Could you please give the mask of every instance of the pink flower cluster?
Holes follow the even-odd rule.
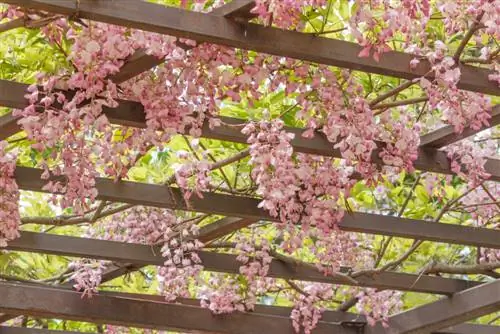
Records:
[[[470,213],[474,226],[483,227],[493,227],[498,228],[498,222],[495,223],[495,218],[500,217],[500,205],[494,201],[500,197],[500,185],[495,182],[485,182],[482,187],[478,187],[461,199],[459,206],[464,206],[464,210]]]
[[[19,233],[20,217],[18,205],[19,197],[19,191],[15,180],[14,173],[16,165],[16,156],[13,154],[6,151],[7,146],[7,142],[3,141],[0,141],[0,247],[6,247],[8,241],[15,239],[19,237]]]
[[[98,292],[97,289],[100,283],[101,283],[103,271],[104,271],[106,262],[97,260],[82,259],[71,263],[69,267],[73,269],[73,274],[69,277],[74,283],[73,287],[78,291],[82,291],[82,298],[86,296],[90,298],[94,294]]]
[[[316,326],[321,317],[324,309],[317,304],[322,300],[327,300],[333,298],[333,290],[331,285],[315,283],[313,284],[305,284],[304,290],[305,294],[300,294],[298,297],[291,314],[292,323],[294,328],[297,333],[301,333],[302,331],[306,334],[310,334]]]
[[[318,7],[325,6],[327,2],[326,0],[304,0],[300,1],[292,0],[256,0],[256,5],[252,12],[257,14],[261,20],[263,20],[264,24],[269,25],[273,24],[281,28],[294,29],[301,30],[303,23],[301,19],[301,14],[303,14],[308,7]]]
[[[173,301],[179,297],[190,297],[189,285],[191,281],[196,281],[202,270],[201,260],[196,252],[204,246],[201,242],[195,239],[198,233],[198,225],[192,225],[187,228],[183,228],[174,236],[167,239],[161,249],[162,255],[165,259],[165,263],[158,271],[158,280],[160,284],[160,290],[168,301]]]
[[[379,155],[380,157],[386,165],[395,167],[399,170],[405,170],[410,172],[414,171],[413,162],[418,156],[418,148],[420,144],[420,126],[416,123],[411,129],[407,125],[412,123],[411,117],[408,115],[402,115],[400,119],[389,121],[390,115],[387,113],[383,116],[385,124],[385,130],[381,135],[382,141],[388,143],[382,149]]]
[[[377,322],[381,322],[384,327],[389,327],[390,325],[388,316],[392,313],[396,313],[401,310],[402,307],[401,292],[389,290],[378,291],[375,289],[365,289],[357,295],[358,301],[356,307],[360,313],[365,315],[370,326],[374,326]]]
[[[477,148],[477,147],[466,141],[461,141],[447,147],[447,155],[451,162],[451,168],[454,173],[463,178],[466,179],[471,187],[475,187],[481,184],[484,180],[489,178],[491,175],[487,173],[484,167],[487,160],[483,150]]]
[[[243,133],[249,136],[251,162],[253,166],[252,175],[258,186],[257,193],[264,198],[259,205],[270,212],[271,216],[278,218],[284,226],[288,226],[292,229],[295,224],[300,224],[304,231],[314,226],[324,233],[329,234],[343,216],[344,210],[338,204],[339,197],[346,194],[354,182],[350,179],[348,170],[337,167],[331,159],[306,155],[298,155],[294,161],[293,149],[290,143],[294,136],[284,130],[282,121],[277,120],[270,122],[250,123],[243,129]]]
[[[247,310],[245,300],[241,292],[241,286],[235,277],[231,277],[227,275],[213,273],[208,280],[200,289],[198,296],[201,300],[201,306],[208,309],[215,314],[226,314],[238,311],[242,312]],[[254,305],[249,305],[250,309]]]
[[[177,185],[184,190],[184,198],[187,202],[194,192],[199,197],[203,197],[202,192],[210,190],[210,178],[209,174],[210,168],[210,164],[207,160],[207,157],[203,157],[203,160],[198,161],[191,153],[181,150],[180,150],[175,153],[181,162],[173,165],[174,173]],[[193,149],[197,145],[192,145]]]

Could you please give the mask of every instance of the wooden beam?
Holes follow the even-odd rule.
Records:
[[[434,332],[434,334],[497,334],[500,332],[500,328],[497,326],[493,326],[470,324],[464,324],[462,325],[454,326],[454,327]],[[71,332],[67,331],[53,330],[34,328],[12,327],[0,326],[0,334],[72,334],[83,333],[81,332]],[[323,318],[325,317],[325,313],[323,313]]]
[[[467,324],[462,324],[453,326],[445,329],[441,329],[434,332],[434,334],[496,334],[500,333],[500,326],[471,324],[465,323]]]
[[[109,78],[116,83],[121,83],[130,79],[164,62],[164,60],[155,56],[147,54],[146,50],[142,49],[139,49],[131,56],[121,68],[119,72]],[[233,0],[233,1],[214,10],[209,14],[223,17],[237,19],[235,18],[249,19],[255,16],[249,12],[255,6],[254,1],[244,0]]]
[[[255,198],[207,192],[203,194],[203,198],[194,196],[186,203],[180,190],[162,185],[147,184],[127,181],[120,181],[116,182],[110,179],[96,178],[96,186],[98,193],[98,199],[114,202],[200,212],[231,217],[237,217],[255,220],[277,221],[268,212],[258,207],[260,200]],[[490,248],[500,248],[500,231],[492,229],[471,227],[451,224],[441,224],[418,220],[364,213],[355,213],[351,215],[347,214],[339,224],[340,229],[347,231],[369,233],[458,244],[462,244]],[[41,179],[42,170],[17,166],[15,173],[16,181],[20,189],[33,191],[44,192],[43,188],[47,181]]]
[[[360,329],[365,325],[366,321],[364,316],[352,313],[327,310],[324,310],[321,320],[325,322],[332,322],[344,324],[344,326],[355,325]],[[461,324],[445,329],[432,332],[436,334],[497,334],[500,327],[493,326],[470,324]],[[44,334],[69,334],[74,332],[67,332],[51,330],[0,326],[0,334],[33,334],[37,333]],[[262,305],[256,305],[252,313],[255,313],[289,318],[292,308],[288,307],[281,307]],[[99,293],[107,296],[156,302],[165,303],[164,297],[157,295],[151,295],[124,293],[119,293],[104,291]],[[182,298],[177,301],[184,305],[199,306],[200,300]]]
[[[126,81],[150,69],[163,63],[164,59],[146,53],[145,49],[140,49],[135,52],[126,60],[125,64],[121,67],[119,72],[109,77],[109,79],[116,83],[121,83]]]
[[[488,128],[473,129],[467,126],[461,134],[455,133],[453,126],[446,126],[422,136],[421,139],[421,147],[435,148],[441,148],[448,145],[460,140],[474,135],[481,131],[485,130]],[[489,128],[500,124],[500,105],[496,105],[492,111]]]
[[[414,71],[408,66],[414,55],[392,51],[385,53],[378,62],[370,57],[357,57],[363,47],[354,43],[269,27],[248,23],[235,22],[222,17],[137,1],[131,2],[122,2],[103,0],[81,0],[77,2],[62,0],[3,0],[7,3],[65,15],[75,15],[81,18],[184,38],[193,39],[197,41],[219,44],[281,56],[299,59],[312,62],[412,80],[427,75],[430,69],[430,64],[422,60]],[[493,95],[500,95],[499,87],[487,78],[493,71],[467,65],[460,65],[461,75],[458,88]]]
[[[164,262],[159,248],[145,245],[121,243],[117,242],[46,234],[22,231],[21,237],[8,243],[7,250],[33,252],[37,252],[56,255],[80,257],[130,263],[137,266],[152,265],[162,266]],[[365,287],[442,294],[448,295],[481,284],[481,282],[446,278],[434,276],[420,275],[392,272],[382,272],[375,275],[365,275],[356,278],[357,285]],[[326,276],[313,268],[299,265],[293,266],[278,260],[272,260],[269,271],[269,277],[333,284],[353,285],[353,282],[339,277]],[[234,274],[239,274],[240,263],[235,255],[204,251],[200,251],[199,255],[206,270]]]
[[[12,327],[0,326],[0,334],[73,334],[84,333],[82,332],[67,331],[59,330],[53,330],[37,328],[14,327]]]
[[[346,324],[360,324],[364,325],[366,322],[366,316],[359,314],[346,312],[326,309],[322,315],[322,321],[329,322],[333,322]],[[120,292],[100,290],[98,293],[105,296],[124,298],[161,303],[167,303],[164,296],[158,295],[125,292]],[[260,304],[256,304],[251,312],[264,315],[279,316],[289,318],[293,308],[289,307],[276,306]],[[42,287],[53,288],[61,290],[72,290],[72,288],[60,286],[51,286],[43,283],[25,282],[16,282],[19,284]],[[199,299],[187,298],[177,298],[175,302],[188,306],[199,306],[201,301]]]
[[[215,15],[227,18],[243,20],[247,21],[251,19],[256,17],[257,15],[252,13],[251,11],[255,6],[255,0],[232,0],[232,1],[224,5],[213,10],[209,14]]]
[[[393,316],[389,318],[389,328],[386,329],[379,325],[365,329],[365,334],[421,334],[428,333],[468,321],[500,310],[500,279],[454,294],[452,297],[446,297],[436,302],[424,305]]]
[[[220,333],[259,334],[266,333],[285,334],[294,333],[290,318],[252,313],[236,313],[229,315],[218,316],[214,315],[207,309],[199,307],[155,302],[136,299],[97,294],[90,299],[82,299],[80,293],[61,289],[49,288],[0,282],[0,311],[27,315],[35,317],[67,319],[97,323],[113,324],[130,327],[150,328],[162,330],[185,331],[204,331],[212,333]],[[313,334],[353,334],[357,333],[357,329],[348,327],[333,323],[319,322]]]
[[[287,127],[286,131],[293,133],[295,137],[291,143],[296,152],[340,158],[341,154],[339,150],[333,148],[334,145],[327,140],[324,135],[318,133],[311,139],[301,137],[305,129]],[[103,111],[111,123],[128,126],[142,128],[146,126],[143,106],[138,102],[123,100],[119,100],[119,106],[115,108],[103,107]],[[423,147],[419,148],[419,155],[414,164],[417,169],[424,171],[448,174],[453,174],[449,160],[446,153],[432,148]],[[226,117],[221,117],[222,122],[231,126],[222,125],[211,130],[207,123],[202,127],[202,136],[206,138],[247,144],[247,137],[237,128],[231,125],[245,124],[245,120]],[[0,80],[0,105],[18,109],[26,107],[28,103],[24,96],[28,85],[4,80]],[[10,114],[0,117],[0,120],[0,141],[21,130]],[[488,159],[485,165],[486,171],[492,175],[491,180],[500,182],[500,160],[494,159]],[[379,166],[384,166],[383,162],[378,155],[386,144],[382,142],[376,142],[378,148],[373,151],[372,158],[373,162]],[[5,128],[1,127],[4,123]]]
[[[200,228],[198,239],[204,243],[208,243],[214,240],[230,234],[240,229],[247,227],[252,224],[258,222],[258,220],[250,219],[246,219],[234,217],[225,217],[213,223],[204,226]]]

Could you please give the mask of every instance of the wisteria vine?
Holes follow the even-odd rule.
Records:
[[[323,26],[314,33],[348,39],[363,46],[357,57],[371,57],[379,62],[392,49],[404,50],[414,55],[407,68],[415,68],[428,61],[431,69],[427,76],[404,84],[422,92],[428,112],[422,120],[407,105],[379,114],[375,109],[382,101],[367,93],[356,72],[280,57],[162,35],[101,23],[55,18],[40,30],[52,45],[68,45],[67,66],[54,75],[39,73],[26,94],[29,106],[14,113],[36,152],[41,154],[36,166],[44,169],[45,190],[53,194],[53,204],[83,215],[97,198],[96,176],[125,179],[136,158],[152,147],[163,148],[177,134],[201,137],[204,124],[214,128],[223,124],[219,117],[224,104],[246,102],[251,105],[273,91],[281,91],[293,102],[296,121],[304,125],[303,138],[324,136],[343,159],[338,159],[294,152],[293,142],[297,135],[287,131],[282,115],[266,115],[264,120],[247,122],[241,129],[248,139],[252,180],[262,208],[278,221],[273,237],[259,236],[257,231],[237,234],[231,245],[219,245],[220,249],[237,254],[241,264],[239,276],[205,272],[198,252],[206,246],[198,239],[199,227],[194,221],[171,210],[135,207],[109,217],[89,228],[88,237],[160,247],[165,263],[157,269],[160,291],[169,302],[182,297],[199,297],[202,306],[217,314],[251,310],[267,296],[283,290],[293,305],[291,316],[295,330],[311,333],[338,288],[328,284],[281,281],[267,277],[271,260],[278,255],[286,259],[306,258],[324,275],[337,276],[343,269],[360,270],[378,266],[373,252],[362,245],[374,243],[373,237],[339,231],[338,224],[351,210],[349,199],[353,188],[361,177],[369,186],[381,185],[387,177],[403,172],[413,173],[421,134],[444,124],[452,125],[456,133],[462,133],[467,126],[477,130],[490,124],[492,105],[489,96],[459,90],[461,61],[476,62],[493,70],[490,80],[500,84],[500,67],[495,60],[498,54],[491,41],[500,39],[500,0],[479,0],[470,2],[417,0],[413,1],[357,0],[348,3],[350,15],[342,29],[328,27],[331,5],[327,0],[256,0],[253,11],[256,23],[307,33],[311,27],[305,18],[314,13],[325,17]],[[477,225],[486,226],[499,214],[499,206],[494,199],[500,196],[499,186],[484,187],[489,176],[484,167],[486,157],[498,154],[498,146],[465,140],[445,148],[454,173],[474,189],[461,203]],[[19,236],[19,191],[14,178],[16,159],[7,142],[0,142],[0,248]],[[179,150],[172,180],[183,190],[185,202],[212,189],[208,158]],[[350,289],[349,294],[357,297],[357,310],[367,316],[370,326],[379,321],[386,327],[388,315],[402,309],[399,293],[369,289]],[[79,260],[72,263],[74,287],[88,296],[97,292],[107,261]],[[117,106],[120,99],[139,102],[144,108],[147,126],[143,129],[112,124],[103,111]],[[162,60],[160,65],[124,82],[116,82],[113,78],[139,49]],[[451,52],[466,46],[452,47],[429,27],[438,15],[446,32],[451,35],[470,30],[475,52],[465,55]],[[40,13],[28,13],[18,8],[10,7],[2,13],[1,19],[37,18]],[[482,262],[500,261],[498,250],[481,249],[478,254]],[[189,9],[208,11],[224,2],[199,0]],[[440,177],[427,176],[424,180],[430,192],[439,188]],[[466,205],[488,201],[494,202],[478,207]],[[54,176],[62,176],[66,182],[54,181]],[[180,7],[189,7],[188,1],[180,1]]]

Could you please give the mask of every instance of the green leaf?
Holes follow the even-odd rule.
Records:
[[[415,193],[417,198],[423,202],[425,203],[429,201],[429,195],[426,190],[422,185],[417,185],[415,189]]]

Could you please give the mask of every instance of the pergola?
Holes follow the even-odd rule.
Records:
[[[429,71],[429,64],[423,61],[412,71],[408,65],[413,55],[390,51],[378,63],[370,58],[359,58],[360,46],[345,41],[324,38],[249,23],[253,1],[235,0],[209,14],[204,14],[137,1],[83,0],[3,0],[2,2],[49,12],[185,38],[298,59],[409,80],[425,76]],[[102,292],[90,299],[84,299],[68,285],[50,287],[30,282],[13,283],[0,281],[0,323],[21,315],[45,318],[66,319],[156,329],[188,331],[200,333],[293,333],[289,318],[290,308],[258,305],[254,312],[242,312],[215,317],[196,300],[185,299],[176,304],[166,303],[162,297],[136,294]],[[418,275],[387,271],[369,272],[347,279],[342,276],[325,276],[307,266],[288,263],[277,255],[270,266],[269,277],[396,290],[431,293],[444,296],[438,301],[392,316],[389,329],[367,326],[363,316],[341,311],[326,311],[314,333],[394,333],[491,334],[499,332],[499,327],[464,323],[500,310],[500,279],[488,283],[436,276],[425,273]],[[98,200],[135,205],[140,205],[220,215],[226,217],[201,229],[199,240],[208,242],[262,220],[274,221],[268,212],[258,207],[259,199],[211,192],[204,193],[202,198],[194,197],[187,206],[178,188],[134,182],[97,178]],[[116,265],[103,275],[104,282],[147,265],[163,265],[161,252],[148,246],[23,231],[20,238],[9,243],[7,250],[42,253],[113,261]],[[480,247],[500,249],[500,230],[495,230],[365,213],[358,213],[343,219],[339,225],[340,230]],[[458,136],[450,125],[422,137],[415,169],[452,175],[450,163],[442,147],[479,132],[469,127]],[[500,96],[500,90],[496,84],[488,80],[489,70],[462,64],[459,89]],[[145,115],[141,103],[121,100],[116,108],[104,107],[104,113],[113,124],[145,128]],[[299,135],[304,129],[286,128],[297,136],[291,141],[296,152],[341,158],[340,153],[320,134],[309,140]],[[139,49],[112,80],[121,83],[160,64],[160,60]],[[28,85],[0,79],[0,106],[21,109],[29,105],[25,95]],[[207,271],[239,274],[239,264],[234,255],[203,251],[199,254]],[[41,177],[42,171],[34,168],[17,167],[16,178],[19,189],[42,192],[45,182]],[[212,129],[206,124],[201,137],[246,144],[247,137],[234,127],[222,126]],[[9,114],[0,117],[0,141],[21,131],[16,118]],[[24,328],[0,327],[0,334],[61,333],[67,332]],[[500,160],[489,159],[485,167],[493,181],[500,181]],[[490,126],[500,125],[500,106],[495,106]],[[377,155],[386,143],[379,142],[372,159],[381,167],[384,163]],[[388,108],[399,102],[384,104],[382,96],[373,103],[378,109]],[[243,120],[225,117],[224,124],[242,124]],[[218,166],[236,161],[249,153],[243,151],[241,155],[222,162]]]

